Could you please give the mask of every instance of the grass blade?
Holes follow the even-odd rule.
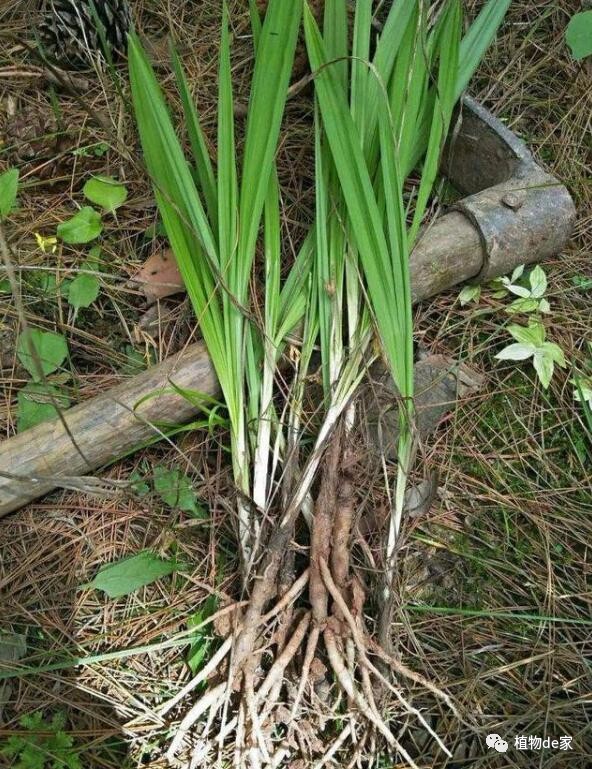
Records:
[[[216,179],[204,135],[181,61],[175,47],[171,44],[171,58],[184,113],[185,122],[195,164],[195,175],[204,197],[209,218],[215,231],[217,224],[217,200]]]

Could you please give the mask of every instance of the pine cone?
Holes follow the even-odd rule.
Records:
[[[132,26],[130,9],[127,0],[44,0],[43,11],[44,17],[40,27],[40,36],[44,54],[64,68],[81,68],[103,57],[103,47],[100,27],[102,27],[104,38],[110,47],[114,56],[123,54],[127,47],[126,37]],[[93,13],[92,4],[96,13]]]

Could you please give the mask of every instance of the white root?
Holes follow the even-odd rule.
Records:
[[[244,745],[245,725],[245,717],[244,702],[241,702],[239,707],[236,732],[234,756],[234,763],[235,769],[241,769],[242,753]]]
[[[461,721],[461,717],[456,707],[448,694],[447,694],[420,674],[412,670],[401,662],[385,652],[379,644],[370,639],[370,643],[374,652],[384,660],[395,672],[408,679],[413,681],[434,694],[439,699],[446,703],[453,714]]]
[[[172,761],[181,747],[186,736],[191,728],[201,715],[213,707],[216,707],[223,698],[226,687],[226,683],[222,683],[209,691],[194,705],[182,720],[172,741],[167,751],[166,756],[169,761]]]
[[[294,722],[297,716],[299,707],[308,678],[310,669],[317,647],[320,634],[320,629],[315,625],[308,637],[304,660],[298,688],[291,712],[291,721]]]
[[[415,716],[421,724],[437,743],[450,759],[452,754],[442,741],[441,739],[424,718],[420,711],[410,704],[382,673],[365,657],[362,661],[365,666],[393,693],[407,712]]]
[[[380,672],[369,660],[366,653],[366,646],[361,631],[340,592],[334,582],[326,563],[321,559],[320,564],[320,570],[327,589],[341,610],[351,630],[353,639],[360,654],[362,664],[375,675],[393,692],[399,701],[409,713],[415,715],[424,727],[436,741],[440,747],[450,758],[451,753],[438,736],[428,724],[420,712],[406,701],[399,692]],[[365,683],[364,688],[366,696],[371,707],[375,701],[372,695],[369,699],[372,690],[370,685],[368,693],[368,683]],[[449,699],[447,695],[431,684],[428,688],[431,692],[435,688],[443,698]],[[407,670],[401,663],[397,663]]]
[[[261,726],[261,721],[257,712],[257,705],[253,685],[252,677],[250,674],[245,680],[245,696],[248,712],[251,722],[252,731],[257,741],[259,748],[252,747],[249,752],[250,760],[253,765],[253,757],[257,754],[257,762],[260,763],[259,754],[265,762],[269,763],[269,754]]]
[[[349,672],[341,655],[338,650],[334,633],[328,626],[324,631],[324,635],[325,645],[330,662],[338,682],[349,697],[356,705],[360,711],[383,735],[391,746],[396,747],[398,746],[397,740],[381,718],[376,715],[370,706],[358,690],[352,677]],[[412,765],[415,769],[415,764]]]
[[[311,616],[310,612],[307,612],[300,621],[292,636],[270,669],[263,683],[259,688],[257,695],[257,700],[260,701],[268,695],[278,678],[282,676],[285,669],[294,656],[302,641],[310,624]]]
[[[157,712],[159,716],[165,715],[201,683],[208,678],[210,674],[214,672],[231,649],[233,641],[232,637],[229,637],[202,670],[192,679],[173,697],[161,706]]]

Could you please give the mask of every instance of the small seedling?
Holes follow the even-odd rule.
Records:
[[[10,765],[16,769],[82,769],[82,765],[72,737],[64,731],[66,724],[65,714],[61,712],[54,714],[50,721],[45,721],[40,711],[20,717],[19,722],[25,731],[17,735],[10,736],[0,750],[0,754],[11,761]]]
[[[57,245],[58,241],[55,236],[44,236],[36,231],[34,235],[38,246],[43,253],[55,253],[57,249]]]
[[[80,147],[72,151],[73,156],[86,157],[103,157],[109,149],[109,145],[104,142],[98,142],[98,143],[86,146]]]
[[[67,342],[62,334],[41,331],[40,329],[31,328],[26,330],[20,335],[17,347],[17,353],[19,360],[35,381],[41,381],[47,375],[57,370],[67,358],[68,352]]]
[[[69,286],[68,293],[68,302],[76,311],[82,308],[87,308],[97,299],[100,289],[100,282],[97,274],[99,271],[99,258],[101,254],[100,247],[95,246],[89,250],[89,256],[82,264],[80,268],[81,272],[77,277],[73,279]]]
[[[191,637],[191,645],[187,657],[187,663],[194,675],[198,672],[203,662],[209,655],[212,644],[212,640],[207,633],[207,628],[199,626],[215,612],[218,607],[218,601],[216,595],[210,595],[198,610],[187,619],[187,628],[198,627],[198,628]]]
[[[99,237],[102,232],[103,228],[101,217],[99,213],[93,208],[89,206],[84,206],[72,217],[64,222],[60,223],[57,228],[57,234],[66,244],[86,244]]]
[[[587,361],[584,372],[578,372],[571,381],[574,388],[573,395],[575,401],[579,403],[582,409],[584,418],[584,423],[587,430],[587,437],[590,444],[592,444],[592,343],[588,342],[588,351],[591,357],[591,360]]]
[[[545,341],[545,327],[539,322],[531,321],[527,327],[514,324],[508,326],[508,331],[516,341],[505,348],[495,356],[498,360],[522,361],[532,358],[534,367],[543,388],[547,389],[553,376],[555,363],[562,367],[567,365],[563,351],[557,344]]]
[[[477,303],[481,296],[481,286],[477,284],[469,284],[464,286],[459,295],[459,301],[462,307],[472,302]]]
[[[579,274],[572,276],[571,281],[578,291],[585,293],[592,290],[592,278],[582,275]]]
[[[493,282],[493,285],[497,287],[496,298],[501,298],[509,293],[518,297],[505,310],[508,314],[537,312],[546,313],[550,312],[550,304],[544,296],[548,283],[545,271],[538,265],[532,269],[526,279],[524,275],[525,266],[521,265],[515,268],[510,278],[505,276]]]
[[[17,398],[17,432],[22,432],[43,422],[48,421],[56,417],[59,409],[67,409],[70,405],[70,401],[67,395],[58,387],[49,383],[32,381],[26,384],[19,392]]]
[[[189,513],[193,518],[206,518],[207,514],[205,509],[197,500],[190,481],[189,477],[178,469],[170,469],[164,466],[155,466],[154,471],[154,490],[169,507]]]

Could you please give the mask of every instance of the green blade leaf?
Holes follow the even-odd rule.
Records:
[[[318,28],[310,10],[305,6],[304,22],[306,42],[313,71],[317,73],[315,84],[325,130],[347,208],[352,230],[365,272],[379,330],[389,360],[398,348],[396,337],[398,324],[392,298],[396,293],[389,249],[384,234],[381,216],[361,148],[360,141],[345,98],[334,73],[328,63]]]
[[[236,260],[236,273],[231,282],[238,301],[244,303],[260,222],[278,142],[280,126],[284,110],[297,40],[302,10],[302,0],[270,0],[259,39],[248,112],[240,197],[240,231],[238,247],[240,258]]]
[[[459,50],[462,16],[459,0],[450,0],[441,19],[438,31],[439,59],[437,86],[426,155],[423,165],[420,184],[417,196],[413,221],[409,234],[409,241],[412,247],[419,230],[439,169],[441,152],[448,133],[453,111],[456,101],[456,83],[459,61]]]
[[[175,48],[171,47],[172,62],[183,107],[186,126],[195,164],[195,173],[205,201],[208,215],[214,231],[217,226],[217,197],[216,180],[205,137],[180,58]]]
[[[512,0],[488,0],[470,27],[460,45],[460,66],[456,83],[456,98],[461,96],[492,42],[506,14]]]
[[[140,588],[174,572],[180,565],[174,560],[164,560],[148,549],[137,554],[103,567],[91,582],[81,587],[104,591],[110,598],[118,598],[129,594]]]
[[[220,48],[218,118],[218,211],[219,230],[218,235],[220,254],[219,260],[222,274],[225,280],[228,273],[231,273],[233,264],[236,260],[238,217],[237,219],[238,191],[234,129],[234,112],[230,55],[230,48],[227,7],[224,1],[221,43]]]

